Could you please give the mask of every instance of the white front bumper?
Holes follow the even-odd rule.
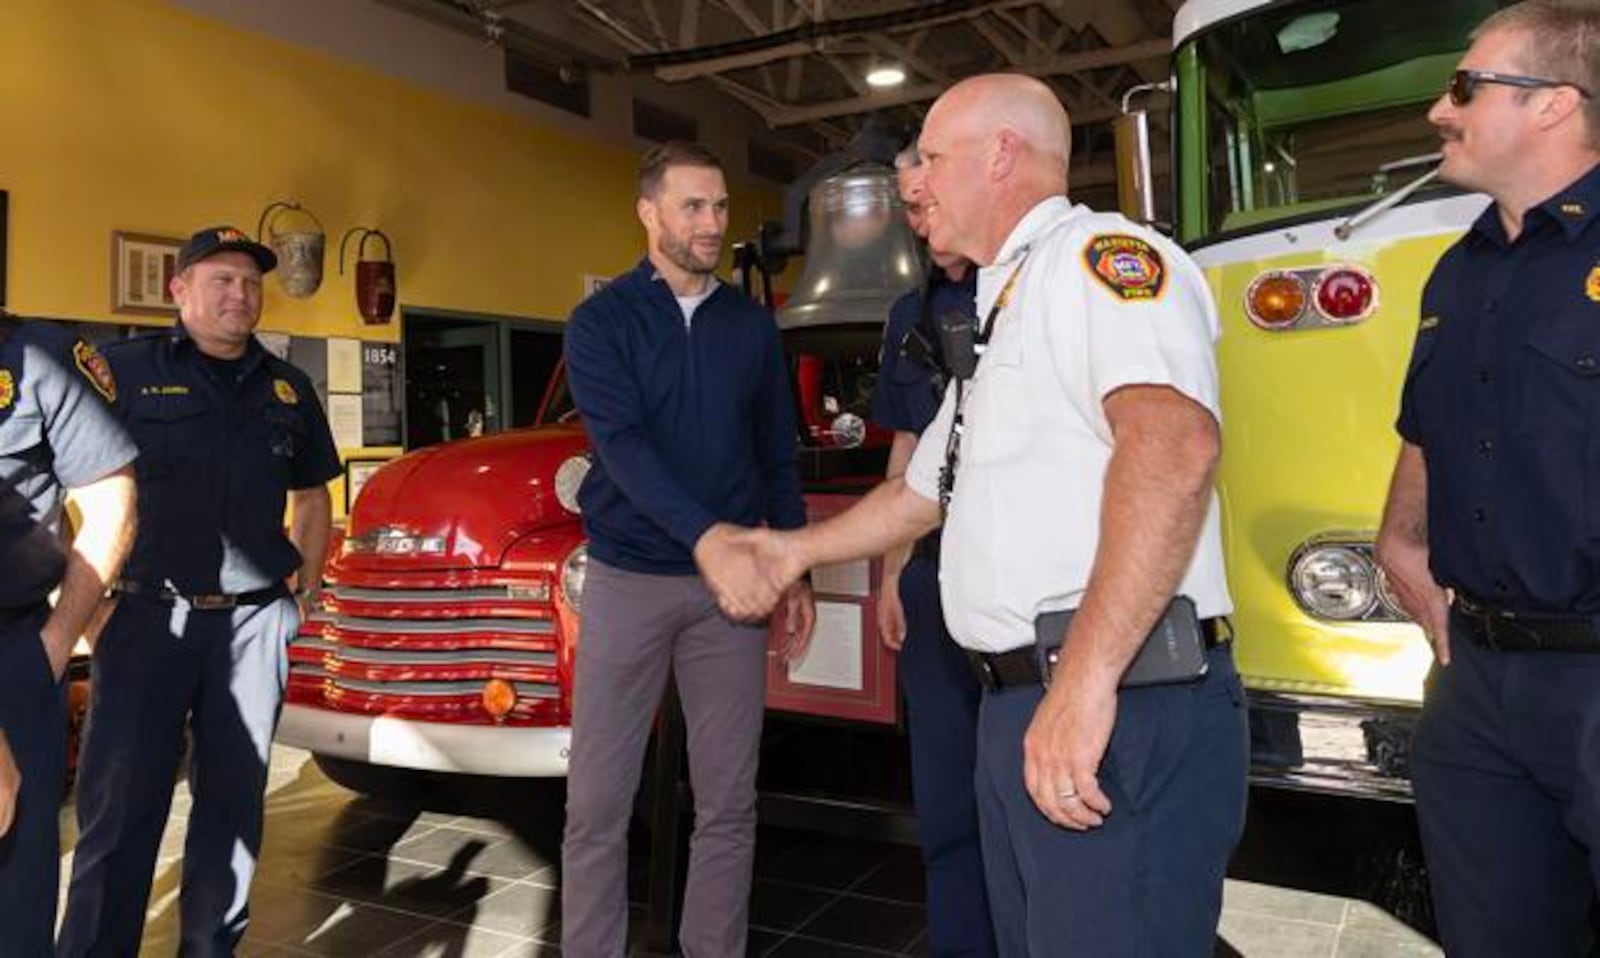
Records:
[[[445,724],[329,711],[290,703],[284,707],[276,736],[279,742],[318,754],[382,766],[423,770],[511,777],[564,777],[567,773],[571,731],[570,727],[511,727]]]

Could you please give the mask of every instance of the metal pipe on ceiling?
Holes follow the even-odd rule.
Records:
[[[737,67],[765,61],[755,55],[782,49],[766,59],[775,59],[815,50],[827,39],[914,27],[929,21],[997,6],[999,0],[937,0],[883,13],[806,22],[791,28],[766,34],[692,48],[631,55],[624,60],[624,69],[631,73],[654,72],[666,77],[664,68],[726,60]],[[593,5],[585,2],[582,7],[593,15]]]

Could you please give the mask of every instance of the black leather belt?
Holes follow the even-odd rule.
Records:
[[[249,592],[225,594],[185,594],[164,586],[120,579],[111,590],[116,593],[142,596],[170,603],[181,601],[198,610],[229,610],[242,606],[254,606],[265,605],[289,595],[287,587],[281,584]]]
[[[940,559],[942,538],[941,531],[936,529],[917,540],[913,545],[912,556],[918,559],[938,563]]]
[[[1492,607],[1458,595],[1451,609],[1469,637],[1483,647],[1497,651],[1600,652],[1600,636],[1594,616],[1556,613],[1538,613],[1518,612]]]
[[[1025,686],[1041,685],[1043,680],[1036,646],[1029,645],[999,653],[989,653],[967,650],[966,654],[980,684],[988,691]],[[1206,648],[1214,648],[1224,641],[1219,617],[1201,620],[1200,625]]]

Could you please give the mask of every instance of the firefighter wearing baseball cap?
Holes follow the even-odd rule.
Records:
[[[270,744],[281,707],[288,642],[296,632],[305,602],[320,580],[330,528],[331,501],[325,484],[342,470],[319,399],[305,374],[267,351],[253,335],[261,316],[263,275],[277,265],[274,253],[234,228],[220,227],[196,232],[181,250],[170,287],[181,317],[172,329],[119,344],[106,351],[124,397],[121,412],[138,447],[138,507],[144,522],[114,593],[118,602],[93,657],[95,679],[79,775],[77,811],[80,831],[59,952],[67,956],[134,954],[138,951],[155,859],[168,812],[186,725],[192,736],[187,777],[194,798],[185,845],[180,903],[183,955],[231,955],[247,925],[249,889],[259,851]],[[292,522],[285,533],[285,502],[292,503]]]

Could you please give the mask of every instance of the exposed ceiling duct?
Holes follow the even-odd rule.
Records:
[[[998,6],[1002,0],[938,0],[877,14],[810,21],[779,31],[688,49],[669,50],[627,57],[624,67],[631,72],[652,72],[664,80],[686,79],[715,69],[692,73],[668,71],[662,68],[688,65],[711,66],[722,65],[722,69],[755,65],[773,60],[820,51],[827,40],[881,33],[943,21],[951,15],[980,11]],[[583,7],[593,13],[594,3],[585,3]]]

